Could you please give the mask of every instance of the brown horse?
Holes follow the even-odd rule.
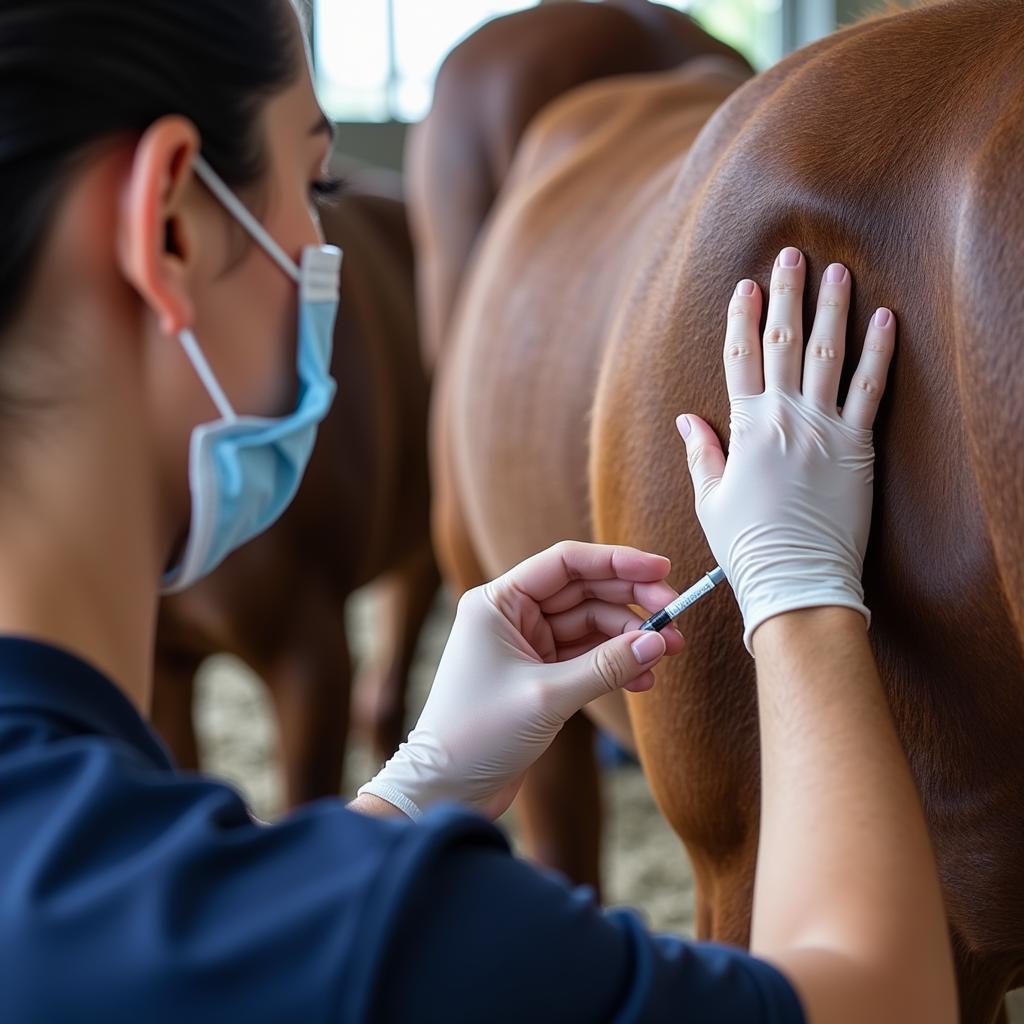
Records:
[[[381,760],[402,740],[406,684],[417,638],[440,581],[429,540],[429,501],[426,440],[428,384],[420,357],[415,308],[412,249],[403,202],[352,186],[322,216],[326,238],[345,250],[332,371],[339,384],[339,395],[321,430],[307,474],[293,505],[270,531],[230,557],[214,574],[191,589],[162,602],[152,717],[183,767],[196,767],[198,758],[191,714],[194,676],[200,664],[210,653],[229,652],[243,660],[270,686],[280,730],[287,798],[290,806],[339,791],[349,720],[351,665],[345,629],[345,603],[353,591],[371,581],[379,581],[378,661],[360,681],[363,716]]]
[[[492,203],[519,155],[520,138],[535,114],[574,86],[597,79],[672,68],[699,54],[716,54],[729,59],[741,78],[753,73],[745,60],[680,13],[642,0],[622,0],[612,5],[554,4],[489,23],[450,55],[439,75],[432,115],[412,134],[407,181],[416,247],[422,334],[428,362],[434,361],[448,332],[462,276]],[[579,715],[567,725],[548,754],[531,770],[518,803],[523,839],[538,859],[598,888],[600,805],[592,731],[586,719]],[[448,584],[456,595],[496,574],[492,567],[517,561],[515,557],[490,559],[485,569],[465,522],[460,493],[451,477],[446,440],[451,402],[440,392],[433,405],[434,538]],[[585,468],[577,461],[571,476],[543,499],[562,503],[557,511],[532,503],[529,515],[549,521],[549,536],[588,536]],[[572,462],[579,441],[583,441],[582,408],[566,404],[559,415],[563,425],[557,444],[572,446],[553,461],[563,466]],[[621,695],[615,694],[594,717],[628,746],[634,742]],[[718,91],[704,111],[684,113],[691,135],[726,92]],[[485,531],[507,539],[540,535],[535,528],[524,535],[491,522]],[[668,135],[657,144],[676,152],[677,143]],[[584,363],[585,355],[565,351],[564,357]],[[442,372],[434,387],[444,390],[448,376]],[[525,557],[530,543],[515,548]],[[585,400],[586,387],[576,393]],[[633,116],[623,107],[622,118]]]
[[[871,18],[811,45],[759,76],[720,54],[682,61],[677,69],[609,78],[544,98],[519,138],[488,220],[454,227],[435,213],[456,206],[437,154],[487,148],[487,141],[461,138],[482,122],[472,111],[503,87],[529,100],[533,76],[505,63],[520,36],[534,40],[529,69],[563,63],[574,45],[543,31],[573,7],[546,6],[490,25],[448,63],[435,105],[412,154],[414,221],[424,244],[424,288],[438,288],[434,309],[444,342],[432,436],[439,552],[444,573],[458,588],[471,586],[564,536],[632,544],[670,555],[679,587],[711,567],[673,421],[677,412],[696,411],[728,439],[728,407],[721,364],[726,303],[737,279],[751,276],[766,290],[774,255],[787,243],[803,249],[809,265],[805,312],[814,310],[820,271],[837,259],[854,275],[848,366],[856,365],[868,317],[878,304],[893,307],[901,324],[889,391],[876,431],[876,502],[864,576],[872,643],[931,828],[955,947],[964,1021],[987,1024],[998,1016],[1005,991],[1024,982],[1024,390],[1024,187],[1024,6],[1016,0],[949,0],[910,11]],[[659,804],[688,847],[698,882],[697,925],[700,936],[747,943],[759,813],[759,756],[753,663],[743,648],[736,604],[722,591],[685,613],[686,652],[659,669],[656,689],[628,699],[641,759]],[[542,796],[577,802],[583,745],[573,736],[550,752]],[[594,870],[579,847],[594,838],[591,824],[574,840],[567,828],[545,843],[570,871]],[[616,6],[643,25],[645,5],[629,0]],[[554,831],[561,817],[532,808],[532,817]],[[597,18],[601,7],[580,4],[572,18]],[[440,285],[464,277],[457,296]]]

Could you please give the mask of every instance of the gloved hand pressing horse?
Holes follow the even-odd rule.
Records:
[[[383,799],[415,819],[439,801],[458,801],[496,818],[510,805],[528,768],[545,751],[569,717],[595,698],[618,689],[645,691],[655,683],[651,668],[666,654],[679,654],[684,640],[671,625],[660,634],[637,630],[642,621],[628,606],[657,610],[679,595],[663,581],[671,566],[667,558],[626,547],[563,542],[521,563],[496,580],[464,594],[426,704],[416,727],[379,774],[358,791]]]
[[[762,622],[785,611],[818,606],[845,606],[861,612],[869,624],[871,615],[864,603],[861,576],[871,517],[874,457],[872,427],[886,379],[895,336],[896,319],[887,308],[877,309],[870,323],[859,362],[842,409],[836,404],[844,355],[851,282],[850,272],[839,263],[828,266],[821,285],[815,321],[804,353],[801,310],[807,266],[799,250],[788,246],[779,256],[773,269],[763,350],[759,333],[762,299],[755,281],[740,281],[730,303],[724,355],[731,414],[728,461],[713,429],[697,415],[680,416],[677,424],[686,444],[698,518],[713,552],[733,588],[744,618],[744,641],[751,654],[753,633]]]

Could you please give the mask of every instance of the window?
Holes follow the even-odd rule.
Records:
[[[315,56],[320,97],[329,115],[340,121],[381,120],[419,121],[429,109],[435,76],[446,54],[462,39],[491,18],[535,6],[536,0],[322,0],[315,4]]]
[[[744,55],[756,69],[761,70],[773,64],[783,56],[782,0],[688,0],[660,0],[690,14],[711,34],[732,46]]]
[[[322,0],[314,0],[315,36],[314,54],[317,70],[319,96],[329,115],[339,122],[395,120],[413,122],[421,119],[430,107],[435,76],[445,56],[460,40],[493,17],[536,6],[537,0]],[[783,53],[781,22],[784,4],[792,4],[795,0],[661,0],[691,14],[711,32],[742,51],[758,69],[774,63]]]

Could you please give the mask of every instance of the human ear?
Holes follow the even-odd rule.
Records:
[[[122,272],[158,318],[163,333],[173,336],[192,325],[194,313],[189,281],[196,259],[198,246],[192,219],[186,215],[189,195],[199,185],[192,169],[192,161],[201,143],[193,122],[179,116],[166,116],[157,121],[146,130],[137,144],[120,205],[117,253]]]

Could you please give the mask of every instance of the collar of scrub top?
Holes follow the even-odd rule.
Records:
[[[37,714],[62,719],[77,728],[78,733],[90,733],[119,739],[127,743],[163,770],[174,770],[174,763],[167,749],[121,690],[101,671],[72,652],[49,643],[19,636],[0,636],[0,716],[7,712]]]

